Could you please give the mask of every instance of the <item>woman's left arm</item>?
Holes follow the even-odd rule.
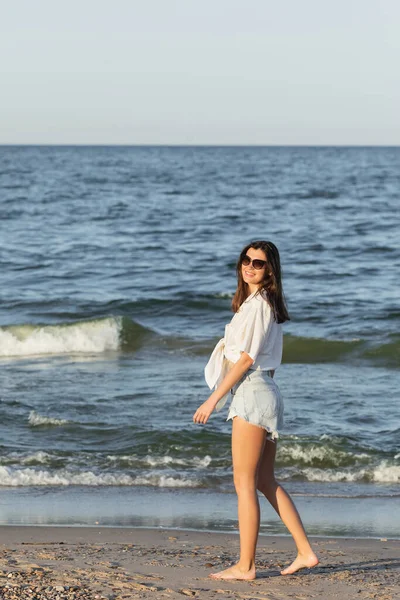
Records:
[[[232,367],[226,375],[218,387],[200,407],[198,408],[193,417],[193,422],[198,423],[206,423],[218,402],[241,378],[248,370],[254,361],[246,352],[242,352],[240,358]]]

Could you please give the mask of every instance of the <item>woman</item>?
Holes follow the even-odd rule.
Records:
[[[257,489],[264,494],[291,533],[297,546],[297,558],[280,574],[285,575],[317,565],[319,560],[312,549],[297,511],[289,495],[275,479],[274,470],[276,443],[283,420],[283,404],[278,387],[273,379],[273,375],[282,358],[282,323],[289,320],[282,289],[279,251],[273,243],[265,241],[253,241],[242,250],[237,265],[238,286],[232,302],[234,316],[225,329],[225,336],[217,344],[205,369],[206,380],[210,388],[216,387],[207,400],[198,408],[193,417],[195,423],[206,424],[214,409],[220,410],[225,403],[230,390],[233,396],[227,419],[232,419],[232,452],[234,483],[238,498],[238,514],[240,541],[240,557],[238,562],[230,568],[210,575],[213,579],[233,579],[250,580],[256,578],[255,555],[260,523],[260,510]]]

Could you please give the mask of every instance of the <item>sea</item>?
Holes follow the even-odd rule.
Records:
[[[231,301],[236,285],[235,264],[242,247],[254,239],[272,240],[279,248],[290,321],[284,324],[284,359],[275,376],[285,401],[285,424],[277,447],[277,480],[291,493],[309,535],[400,538],[400,338],[399,267],[400,147],[0,146],[0,524],[70,526],[177,528],[237,533],[237,499],[232,479],[231,421],[226,421],[229,402],[204,425],[192,423],[193,413],[210,395],[204,379],[204,365],[232,316]],[[261,493],[261,535],[287,535],[287,530]]]

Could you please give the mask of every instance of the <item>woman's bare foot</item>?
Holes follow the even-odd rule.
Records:
[[[254,566],[248,570],[243,570],[236,564],[231,567],[222,571],[215,573],[210,574],[209,577],[216,579],[223,579],[228,580],[232,579],[245,580],[252,580],[256,578],[256,572]]]
[[[312,551],[310,554],[304,555],[299,554],[293,562],[288,567],[281,571],[281,575],[287,575],[292,574],[301,569],[315,567],[319,562],[317,557]]]

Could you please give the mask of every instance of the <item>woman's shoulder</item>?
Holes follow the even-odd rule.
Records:
[[[255,292],[247,299],[252,306],[255,307],[260,307],[262,308],[269,307],[268,295],[266,291],[262,289]]]
[[[268,299],[267,293],[263,290],[258,290],[249,296],[244,302],[241,307],[241,308],[246,314],[250,313],[263,312],[269,315],[270,309],[270,305]]]

